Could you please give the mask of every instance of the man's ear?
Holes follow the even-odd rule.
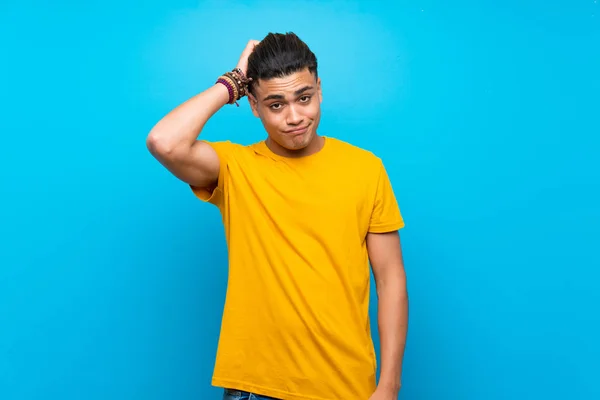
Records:
[[[256,98],[250,93],[247,94],[249,104],[255,117],[259,117],[258,110],[258,106]]]
[[[321,78],[319,77],[317,81],[317,88],[319,99],[320,104],[322,101],[322,95],[321,82]]]

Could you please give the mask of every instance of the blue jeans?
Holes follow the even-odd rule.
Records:
[[[231,389],[225,389],[223,400],[279,400],[274,398],[270,397],[263,396],[247,392]]]

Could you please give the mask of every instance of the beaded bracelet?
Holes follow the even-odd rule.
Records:
[[[223,84],[227,89],[229,94],[229,98],[227,104],[230,104],[237,103],[236,89],[230,80],[223,77],[221,77],[215,82],[218,83]]]
[[[240,87],[238,83],[232,78],[228,75],[224,75],[220,77],[229,83],[233,89],[233,95],[234,100],[238,100],[241,98],[240,93]]]
[[[229,97],[228,104],[236,104],[239,108],[238,100],[247,95],[248,91],[248,84],[253,79],[245,77],[243,71],[239,68],[234,68],[231,72],[227,72],[221,76],[219,78],[216,83],[220,83],[227,87],[229,93]]]

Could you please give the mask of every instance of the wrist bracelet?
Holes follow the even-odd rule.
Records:
[[[222,84],[226,87],[228,91],[229,97],[227,104],[231,104],[236,103],[237,105],[237,101],[236,91],[231,81],[223,77],[221,77],[215,82]]]
[[[229,97],[228,104],[236,104],[239,108],[238,100],[247,95],[248,91],[248,84],[252,79],[246,77],[241,69],[236,67],[231,71],[224,74],[219,77],[216,83],[221,83],[227,88],[229,93]]]

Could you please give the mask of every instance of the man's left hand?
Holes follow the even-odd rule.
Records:
[[[398,398],[398,390],[391,389],[380,387],[378,387],[369,399],[370,400],[397,400]]]

